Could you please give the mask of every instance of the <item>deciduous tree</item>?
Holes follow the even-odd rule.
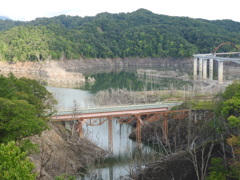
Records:
[[[6,144],[0,144],[0,179],[3,180],[23,179],[30,180],[35,180],[37,174],[33,172],[34,166],[26,156],[26,153],[21,151],[19,147],[14,145],[16,144],[12,141]]]

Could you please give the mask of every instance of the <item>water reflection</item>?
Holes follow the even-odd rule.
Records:
[[[93,85],[89,84],[86,80],[85,88],[84,86],[82,89],[89,90],[93,93],[95,93],[99,91],[111,88],[117,89],[118,88],[120,89],[125,88],[130,91],[146,91],[170,89],[172,86],[176,89],[180,89],[184,87],[184,86],[188,86],[192,84],[189,80],[189,78],[188,74],[184,73],[176,73],[176,72],[171,75],[169,74],[161,74],[162,71],[155,71],[157,70],[152,71],[140,69],[136,72],[124,72],[126,71],[118,72],[102,73],[90,75],[95,79],[95,83]],[[175,71],[171,71],[169,72],[173,72]],[[88,76],[86,76],[87,80]]]
[[[129,139],[128,136],[135,129],[131,125],[127,124],[118,124],[119,119],[114,117],[113,122],[113,154],[107,157],[102,161],[96,163],[94,170],[91,171],[91,173],[87,173],[83,179],[91,179],[92,174],[98,174],[100,171],[101,178],[104,179],[114,180],[121,176],[127,176],[131,171],[135,170],[137,164],[140,159],[143,160],[143,159],[148,160],[154,155],[150,153],[155,153],[156,148],[153,148],[148,145],[140,144],[140,150],[136,142]],[[105,123],[99,126],[93,126],[85,125],[84,128],[86,137],[93,142],[104,149],[108,149],[108,125],[106,121]]]
[[[75,89],[67,88],[52,87],[46,86],[47,90],[51,92],[57,100],[58,101],[58,105],[57,109],[73,109],[75,101],[78,107],[85,107],[92,106],[90,99],[92,95],[89,91]]]

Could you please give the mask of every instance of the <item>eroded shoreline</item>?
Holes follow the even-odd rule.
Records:
[[[174,59],[142,58],[131,58],[127,59],[91,59],[69,60],[58,60],[60,61],[52,60],[32,62],[0,62],[0,73],[6,75],[11,72],[17,77],[24,77],[37,80],[46,84],[50,86],[78,88],[84,86],[86,81],[89,83],[94,83],[94,78],[89,77],[87,80],[83,74],[83,73],[96,72],[101,69],[105,69],[107,68],[109,72],[118,68],[122,69],[133,66],[137,67],[146,66],[175,66],[180,63],[183,66],[189,65],[191,61],[190,59]]]

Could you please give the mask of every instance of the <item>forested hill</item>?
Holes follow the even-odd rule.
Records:
[[[205,53],[209,52],[221,43],[229,41],[238,45],[240,44],[240,23],[229,20],[224,20],[210,21],[202,19],[194,19],[186,17],[174,17],[155,14],[143,8],[131,13],[122,13],[118,14],[102,13],[92,17],[83,17],[62,15],[50,18],[38,18],[33,21],[27,22],[4,20],[0,20],[0,60],[15,61],[58,59],[101,58],[113,58],[118,57],[122,58],[131,57],[190,57],[195,53]],[[232,46],[225,46],[223,51],[229,51]]]
[[[5,16],[0,16],[0,19],[3,20],[11,20],[11,19]]]

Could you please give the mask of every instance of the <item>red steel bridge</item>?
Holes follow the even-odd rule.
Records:
[[[117,119],[119,123],[129,123],[136,119],[136,138],[138,145],[141,143],[141,128],[145,121],[153,121],[162,120],[163,130],[164,136],[167,143],[168,135],[168,118],[170,117],[176,119],[182,119],[188,116],[189,110],[178,110],[172,111],[171,108],[177,105],[181,104],[181,102],[172,102],[168,103],[143,104],[137,105],[115,106],[107,107],[83,108],[78,111],[72,112],[74,111],[61,111],[54,113],[51,117],[52,121],[72,121],[77,120],[77,131],[80,137],[83,137],[83,122],[91,126],[97,126],[102,124],[107,121],[108,123],[108,147],[110,152],[112,152],[113,148],[112,120],[114,118],[119,117],[124,117],[124,121],[120,118]],[[144,115],[144,121],[142,120],[142,119]]]

